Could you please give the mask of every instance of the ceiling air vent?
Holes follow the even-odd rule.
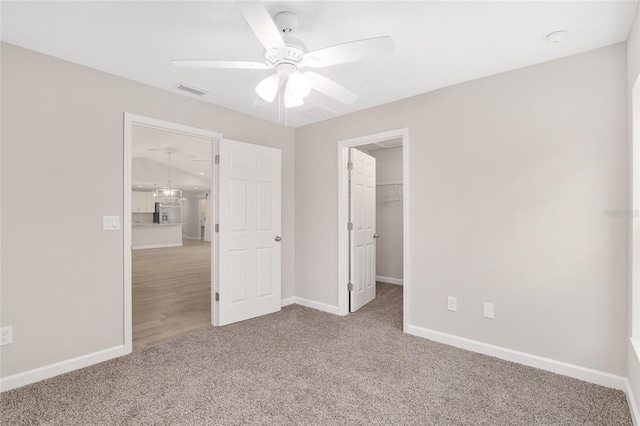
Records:
[[[208,91],[188,84],[182,83],[181,83],[176,86],[177,89],[196,95],[200,96],[204,95],[208,93]]]

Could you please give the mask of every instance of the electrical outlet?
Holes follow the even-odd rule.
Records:
[[[454,297],[449,296],[448,298],[447,296],[447,310],[452,311],[457,311],[457,299]]]
[[[0,346],[1,346],[13,343],[13,335],[12,326],[8,326],[0,328]]]
[[[494,317],[494,305],[491,303],[485,303],[487,302],[483,303],[483,316],[484,318],[493,319]]]

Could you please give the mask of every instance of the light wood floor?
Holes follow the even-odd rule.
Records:
[[[183,247],[136,250],[132,251],[132,295],[133,349],[137,350],[194,330],[211,326],[211,265],[210,261],[211,251],[210,243],[198,240],[185,240]]]

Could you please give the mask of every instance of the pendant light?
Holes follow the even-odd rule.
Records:
[[[167,187],[155,190],[153,196],[171,197],[173,198],[182,196],[182,191],[178,189],[173,189],[171,186],[171,151],[167,151],[168,157],[168,182]]]

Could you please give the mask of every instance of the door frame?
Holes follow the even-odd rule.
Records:
[[[124,342],[125,354],[132,353],[132,252],[131,248],[132,238],[132,208],[131,204],[132,180],[132,140],[133,126],[136,125],[158,129],[211,140],[211,169],[212,174],[210,195],[209,199],[211,211],[214,216],[212,223],[217,223],[218,217],[218,169],[215,165],[215,157],[218,153],[219,141],[223,138],[221,133],[125,112],[124,117],[124,173],[123,226],[124,236],[123,240],[124,248],[124,277],[123,312]],[[218,291],[217,268],[218,252],[217,254],[218,239],[217,235],[212,229],[211,248],[211,267],[212,271],[211,282],[211,319],[214,326],[218,325],[218,311],[215,301],[215,292]]]
[[[409,207],[409,128],[401,128],[339,141],[338,146],[338,313],[343,316],[349,314],[348,291],[347,284],[349,280],[348,272],[349,254],[349,232],[347,227],[349,206],[349,182],[347,164],[349,160],[349,148],[387,140],[401,138],[403,151],[403,330],[406,334],[408,329],[410,280],[409,267],[409,238],[410,234]]]

